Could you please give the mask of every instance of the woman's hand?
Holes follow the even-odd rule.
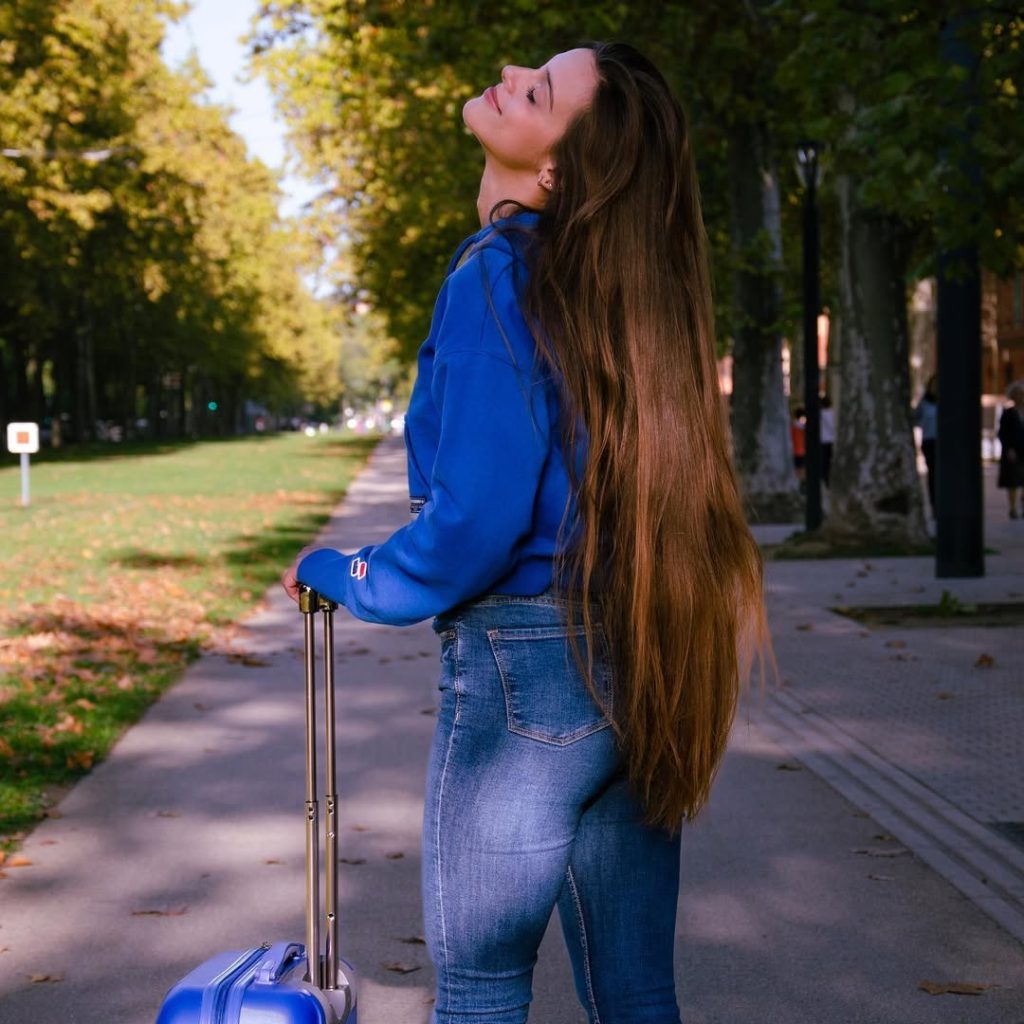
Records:
[[[302,549],[282,575],[281,580],[282,585],[285,591],[292,600],[298,603],[299,597],[299,590],[300,584],[296,575],[299,564],[313,549],[312,547],[307,547]]]

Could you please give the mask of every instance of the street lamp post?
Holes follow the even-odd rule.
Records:
[[[805,407],[806,412],[805,441],[806,530],[812,531],[820,527],[822,521],[820,417],[818,345],[818,317],[820,309],[819,274],[819,233],[816,191],[819,178],[818,147],[812,140],[799,143],[797,151],[797,172],[804,189],[802,231],[803,253],[803,315]]]
[[[966,244],[939,254],[937,306],[938,436],[936,448],[936,574],[937,578],[978,577],[985,575],[983,481],[981,458],[981,282],[977,245]],[[947,65],[961,70],[961,117],[950,124],[948,161],[956,161],[964,181],[955,199],[975,217],[979,216],[980,176],[973,138],[977,123],[977,80],[979,60],[980,11],[969,8],[948,22],[942,36],[942,56]]]

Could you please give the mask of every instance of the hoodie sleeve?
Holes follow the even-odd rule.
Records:
[[[298,579],[366,621],[399,625],[413,624],[486,592],[514,567],[518,546],[531,535],[535,500],[548,450],[547,410],[542,385],[516,366],[509,342],[509,333],[526,331],[511,285],[495,283],[490,295],[475,258],[449,279],[446,310],[439,335],[431,389],[441,420],[440,439],[430,477],[431,497],[417,517],[379,545],[368,546],[348,555],[329,549],[316,549],[299,564]]]

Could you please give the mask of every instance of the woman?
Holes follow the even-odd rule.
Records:
[[[411,623],[432,615],[442,643],[441,703],[428,776],[423,839],[423,891],[427,941],[438,974],[434,1022],[525,1022],[536,952],[553,907],[560,911],[580,999],[592,1022],[674,1024],[679,1021],[672,966],[681,822],[701,809],[723,752],[750,650],[763,636],[760,558],[744,521],[731,467],[715,362],[710,293],[697,186],[681,109],[655,67],[628,46],[603,44],[559,54],[541,68],[505,67],[499,83],[465,105],[464,121],[483,146],[485,161],[478,206],[483,227],[458,249],[439,296],[407,417],[410,493],[419,515],[385,542],[349,556],[321,548],[301,560],[283,581],[294,596],[297,578],[372,622]]]
[[[1024,404],[1024,381],[1019,381],[1010,385],[1007,396],[1013,404],[1003,410],[1000,419],[998,433],[1001,449],[997,485],[1007,491],[1010,519],[1016,519],[1019,515],[1017,504],[1018,493],[1024,485],[1024,419],[1021,414]]]
[[[820,441],[821,463],[821,481],[830,488],[831,467],[833,457],[835,438],[835,415],[830,396],[826,395],[820,396]]]
[[[925,391],[914,410],[914,425],[921,428],[921,450],[926,464],[929,505],[934,517],[935,511],[936,449],[938,432],[937,377],[933,374],[928,378]]]

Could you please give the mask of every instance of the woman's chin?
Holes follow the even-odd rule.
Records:
[[[486,102],[482,96],[476,96],[466,101],[462,109],[462,119],[467,128],[475,134],[474,123],[479,115],[480,107],[481,103]]]

